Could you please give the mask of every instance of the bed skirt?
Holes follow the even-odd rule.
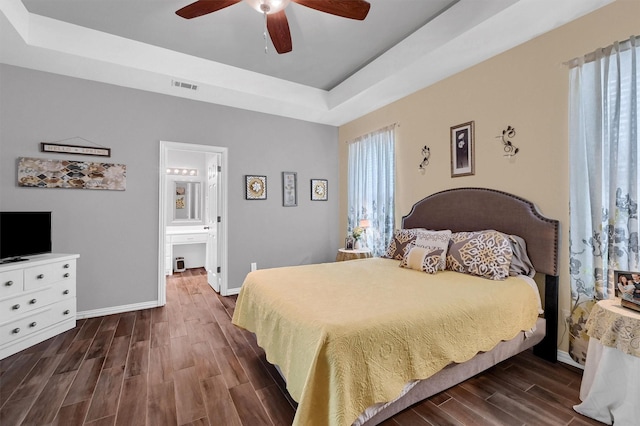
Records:
[[[468,379],[485,370],[503,361],[536,345],[544,338],[546,327],[546,322],[544,318],[538,318],[536,327],[532,334],[525,338],[525,332],[521,332],[513,339],[501,342],[491,351],[479,353],[473,358],[463,363],[457,364],[452,364],[425,380],[412,382],[408,384],[398,398],[390,402],[382,404],[377,404],[366,409],[352,425],[357,426],[372,426],[377,425],[396,414],[414,404],[430,397]]]

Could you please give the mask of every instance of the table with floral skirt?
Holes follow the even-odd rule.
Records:
[[[640,424],[640,403],[638,403],[640,394],[640,312],[620,306],[620,299],[600,300],[592,309],[585,326],[590,338],[580,392],[581,403],[573,408],[579,413],[607,424],[626,425]]]

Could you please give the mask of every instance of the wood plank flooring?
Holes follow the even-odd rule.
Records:
[[[151,426],[180,425],[240,426],[291,425],[296,406],[284,389],[284,384],[274,367],[268,364],[253,335],[233,326],[230,319],[235,305],[236,297],[220,297],[207,285],[205,271],[197,268],[169,277],[167,281],[167,303],[165,307],[88,319],[79,321],[76,328],[0,361],[0,424],[4,426],[25,425],[129,425]],[[581,371],[561,363],[551,364],[525,352],[463,383],[410,408],[383,422],[384,426],[459,425],[595,425],[599,423],[575,413],[571,407],[578,402]]]

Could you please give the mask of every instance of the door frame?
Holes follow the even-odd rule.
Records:
[[[228,213],[227,180],[228,148],[222,147],[166,141],[160,141],[159,147],[160,151],[159,160],[159,194],[158,215],[159,219],[158,230],[158,295],[157,300],[158,306],[164,306],[166,302],[165,250],[166,238],[166,211],[168,179],[166,173],[169,150],[191,151],[204,153],[221,153],[221,171],[219,175],[220,194],[219,195],[220,203],[218,210],[221,221],[219,228],[218,243],[218,250],[221,270],[220,275],[220,294],[224,296],[228,295],[228,239],[227,224]]]

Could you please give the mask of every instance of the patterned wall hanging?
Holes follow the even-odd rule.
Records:
[[[108,190],[126,190],[126,165],[109,163],[43,159],[22,157],[18,159],[18,186],[25,187],[52,188],[95,189]]]
[[[245,175],[245,200],[267,200],[267,187],[266,176]]]

